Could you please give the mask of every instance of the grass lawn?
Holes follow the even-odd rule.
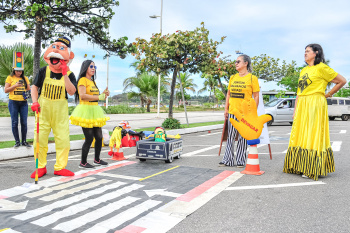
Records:
[[[181,128],[190,128],[204,126],[211,125],[222,124],[225,122],[223,121],[216,121],[212,122],[196,123],[193,123],[189,124],[189,127],[187,127],[187,124],[183,124],[182,123]],[[15,145],[15,141],[2,141],[4,142],[0,142],[0,149],[6,148],[10,148],[14,146]],[[83,133],[79,135],[70,135],[70,139],[71,141],[78,140],[82,140],[84,137]],[[153,131],[155,127],[147,127],[149,128],[133,129],[136,131]],[[32,145],[33,143],[33,139],[28,139],[27,142]],[[54,142],[54,137],[49,137],[49,142]],[[113,132],[109,132],[111,136],[112,133]],[[170,129],[164,129],[167,130],[172,130]]]

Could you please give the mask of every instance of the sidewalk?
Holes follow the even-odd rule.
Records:
[[[0,161],[5,160],[15,159],[34,156],[34,151],[33,147],[31,148],[21,147],[17,149],[12,148],[0,149]],[[190,128],[172,130],[168,130],[166,134],[173,135],[179,134],[181,135],[199,132],[217,129],[221,129],[223,128],[223,124],[218,124],[220,125],[215,125],[205,126]],[[79,140],[75,141],[70,141],[71,148],[69,149],[73,150],[77,150],[81,149],[83,144],[84,140]],[[48,149],[48,153],[55,153],[55,143],[49,143]]]
[[[162,122],[168,117],[168,113],[160,113],[160,117],[158,119],[156,113],[146,113],[142,114],[107,114],[111,118],[103,128],[112,131],[114,127],[118,125],[119,122],[123,120],[127,120],[132,128],[130,129],[137,129],[141,128],[161,126]],[[196,123],[216,121],[224,121],[224,111],[202,111],[198,112],[194,112],[188,112],[188,117],[189,123]],[[0,137],[0,141],[9,141],[14,140],[11,127],[11,117],[0,117],[0,128],[1,132]],[[27,139],[33,139],[34,137],[35,120],[34,117],[28,117],[27,124],[28,128]],[[82,134],[82,130],[80,126],[70,125],[69,127],[70,131],[70,135]],[[175,113],[174,112],[173,117],[179,120],[181,124],[186,124],[185,112]],[[50,133],[50,137],[54,137],[52,133]],[[20,123],[19,125],[19,133],[20,131]]]

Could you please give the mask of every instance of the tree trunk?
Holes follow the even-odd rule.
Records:
[[[150,112],[150,106],[152,102],[149,98],[147,101],[147,112]]]
[[[173,118],[173,105],[174,97],[175,87],[177,75],[177,70],[175,67],[173,74],[171,86],[170,98],[169,105],[169,111],[168,118]]]
[[[226,99],[226,97],[227,93],[223,85],[222,86],[221,78],[219,78],[218,81],[220,85],[221,89],[221,90],[223,93]]]
[[[42,19],[38,17],[37,17],[36,22],[35,37],[34,48],[34,52],[33,71],[33,80],[34,80],[39,71],[40,67],[40,63],[41,47],[42,29]]]

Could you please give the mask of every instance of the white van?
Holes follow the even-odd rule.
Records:
[[[331,98],[327,98],[328,110],[328,115],[330,120],[334,120],[337,117],[341,118],[343,121],[347,121],[350,117],[350,98],[340,97],[333,97]]]

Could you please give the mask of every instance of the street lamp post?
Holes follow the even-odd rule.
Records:
[[[159,72],[158,77],[158,99],[157,114],[157,118],[160,118],[160,87],[161,77]],[[161,0],[161,12],[160,16],[152,15],[154,16],[148,16],[151,18],[155,18],[160,17],[160,35],[162,35],[162,14],[163,4],[163,0]]]

